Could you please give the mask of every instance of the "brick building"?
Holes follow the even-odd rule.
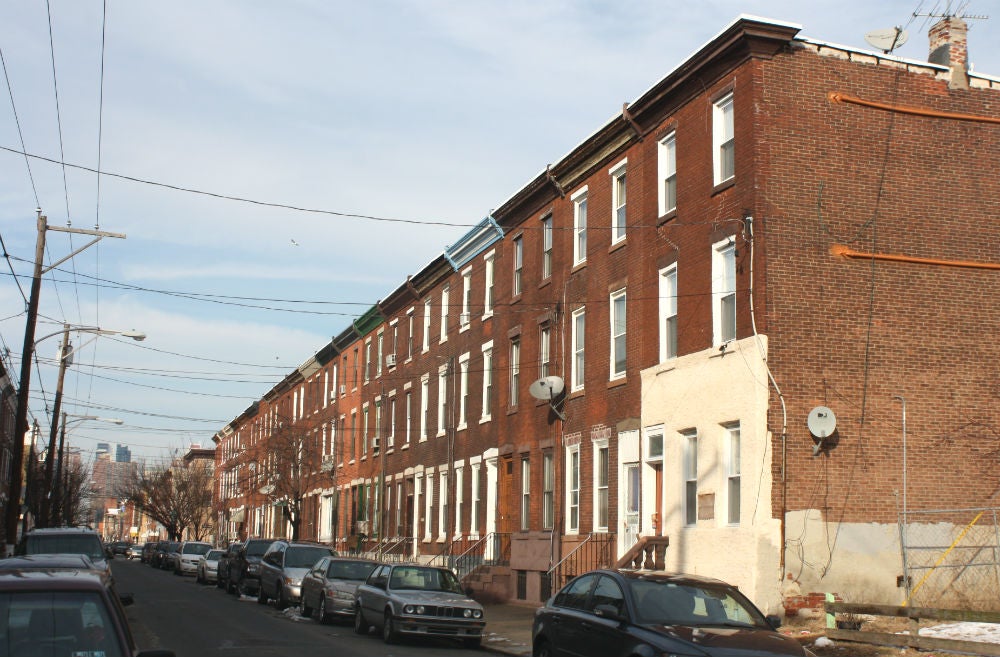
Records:
[[[967,71],[964,23],[952,17],[931,29],[932,62],[918,62],[802,38],[796,25],[742,16],[566,156],[533,179],[461,239],[409,278],[215,436],[222,523],[229,535],[286,534],[296,513],[301,537],[426,560],[470,555],[493,566],[477,583],[504,596],[538,602],[570,575],[594,564],[613,564],[658,534],[670,538],[663,567],[729,579],[770,612],[780,604],[787,577],[805,590],[865,591],[869,600],[898,601],[900,497],[913,510],[994,506],[998,485],[997,299],[998,205],[1000,158],[1000,79]],[[903,454],[903,405],[909,412],[910,458]],[[818,414],[828,425],[813,436],[807,421]],[[296,457],[281,461],[279,445],[291,441]],[[292,478],[301,483],[291,494],[277,489]]]

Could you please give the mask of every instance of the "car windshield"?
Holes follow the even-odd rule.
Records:
[[[650,579],[631,579],[631,590],[634,597],[638,623],[661,625],[722,625],[767,627],[766,623],[760,613],[734,589],[668,582]]]
[[[262,556],[270,546],[270,543],[265,542],[249,543],[246,548],[246,556]]]
[[[98,593],[91,591],[37,593],[0,593],[0,632],[3,646],[8,647],[11,655],[27,654],[66,655],[101,655],[105,657],[123,657],[127,654],[121,645],[109,615],[109,611]]]
[[[331,579],[354,580],[365,580],[377,564],[372,562],[358,561],[334,561],[330,563],[327,572],[327,577]]]
[[[206,554],[211,549],[211,545],[195,543],[196,544],[185,544],[182,549],[183,554],[196,555]]]
[[[100,540],[96,534],[52,534],[48,535],[33,535],[26,538],[26,554],[46,554],[61,553],[84,554],[94,559],[104,559],[105,555]]]
[[[207,553],[205,557],[207,561],[218,561],[222,555],[224,551],[216,549],[213,549]]]
[[[411,567],[407,566],[394,568],[390,577],[389,588],[397,590],[414,590],[437,591],[457,593],[463,593],[461,586],[457,578],[451,571],[443,569],[423,567]]]
[[[180,548],[181,544],[180,542],[170,542],[165,550],[168,552],[178,552]]]
[[[323,557],[329,556],[333,553],[329,548],[308,546],[293,546],[286,549],[285,567],[296,568],[309,568],[315,565]]]

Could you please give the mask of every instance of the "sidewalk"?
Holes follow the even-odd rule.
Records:
[[[482,645],[485,650],[522,657],[531,655],[531,638],[532,622],[536,608],[532,606],[509,604],[492,604],[483,606],[487,622]]]

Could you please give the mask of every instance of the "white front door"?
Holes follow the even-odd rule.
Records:
[[[641,531],[641,502],[640,463],[624,463],[622,479],[624,483],[625,495],[624,538],[624,551],[628,550],[638,541]]]

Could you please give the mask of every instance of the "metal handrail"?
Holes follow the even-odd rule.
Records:
[[[587,537],[587,538],[582,541],[561,560],[546,572],[549,577],[568,560],[572,557],[588,543],[594,538],[594,534],[592,531]]]

